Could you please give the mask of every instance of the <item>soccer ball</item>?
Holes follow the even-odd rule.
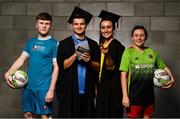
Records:
[[[170,79],[170,77],[166,71],[162,69],[156,69],[154,73],[154,78],[153,79],[154,85],[158,87],[162,87],[162,86],[166,85],[166,84]]]
[[[12,75],[12,85],[16,88],[20,88],[24,87],[28,80],[28,76],[27,76],[26,72],[25,72],[21,70],[19,70],[15,71]]]

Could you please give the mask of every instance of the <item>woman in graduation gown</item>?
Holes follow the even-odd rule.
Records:
[[[99,17],[103,19],[100,21],[100,47],[101,51],[100,66],[99,79],[97,87],[97,94],[96,113],[97,117],[116,118],[120,117],[121,119],[123,116],[123,107],[121,101],[122,103],[122,95],[120,79],[120,75],[119,66],[121,61],[121,57],[125,48],[119,41],[113,38],[113,33],[115,29],[115,23],[119,21],[117,20],[121,17],[119,15],[106,11],[102,10],[99,16]]]

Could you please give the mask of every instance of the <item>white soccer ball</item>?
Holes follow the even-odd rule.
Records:
[[[170,79],[170,77],[166,71],[162,69],[156,69],[154,73],[154,78],[153,79],[154,85],[158,87],[162,87],[162,86],[166,85],[166,84]]]
[[[12,75],[12,85],[16,88],[20,88],[24,87],[28,80],[28,76],[27,76],[26,72],[25,72],[21,70],[19,70],[15,71]]]

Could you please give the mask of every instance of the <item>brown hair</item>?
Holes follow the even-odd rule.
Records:
[[[134,32],[136,29],[140,29],[144,30],[145,35],[145,39],[147,39],[148,35],[147,31],[144,26],[136,25],[138,26],[135,26],[131,32],[131,36],[133,36]]]
[[[52,16],[49,14],[44,12],[39,14],[38,14],[36,18],[36,22],[38,20],[50,20],[52,24]]]

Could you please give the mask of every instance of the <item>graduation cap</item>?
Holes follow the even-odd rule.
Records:
[[[113,26],[113,30],[116,28],[115,25],[117,22],[117,28],[118,26],[118,21],[121,16],[107,11],[103,10],[102,10],[98,17],[102,18],[101,22],[102,21],[107,20],[112,21]],[[100,33],[99,44],[100,44],[104,42],[104,38]]]
[[[89,24],[90,21],[93,16],[93,15],[82,9],[78,7],[75,7],[69,19],[68,18],[68,23],[72,24],[70,23],[72,23],[74,18],[84,18],[85,19],[87,24]]]
[[[115,27],[115,23],[117,22],[117,28],[118,26],[118,21],[121,16],[107,11],[103,10],[102,10],[98,17],[102,18],[102,20],[108,20],[112,21],[112,22]]]

